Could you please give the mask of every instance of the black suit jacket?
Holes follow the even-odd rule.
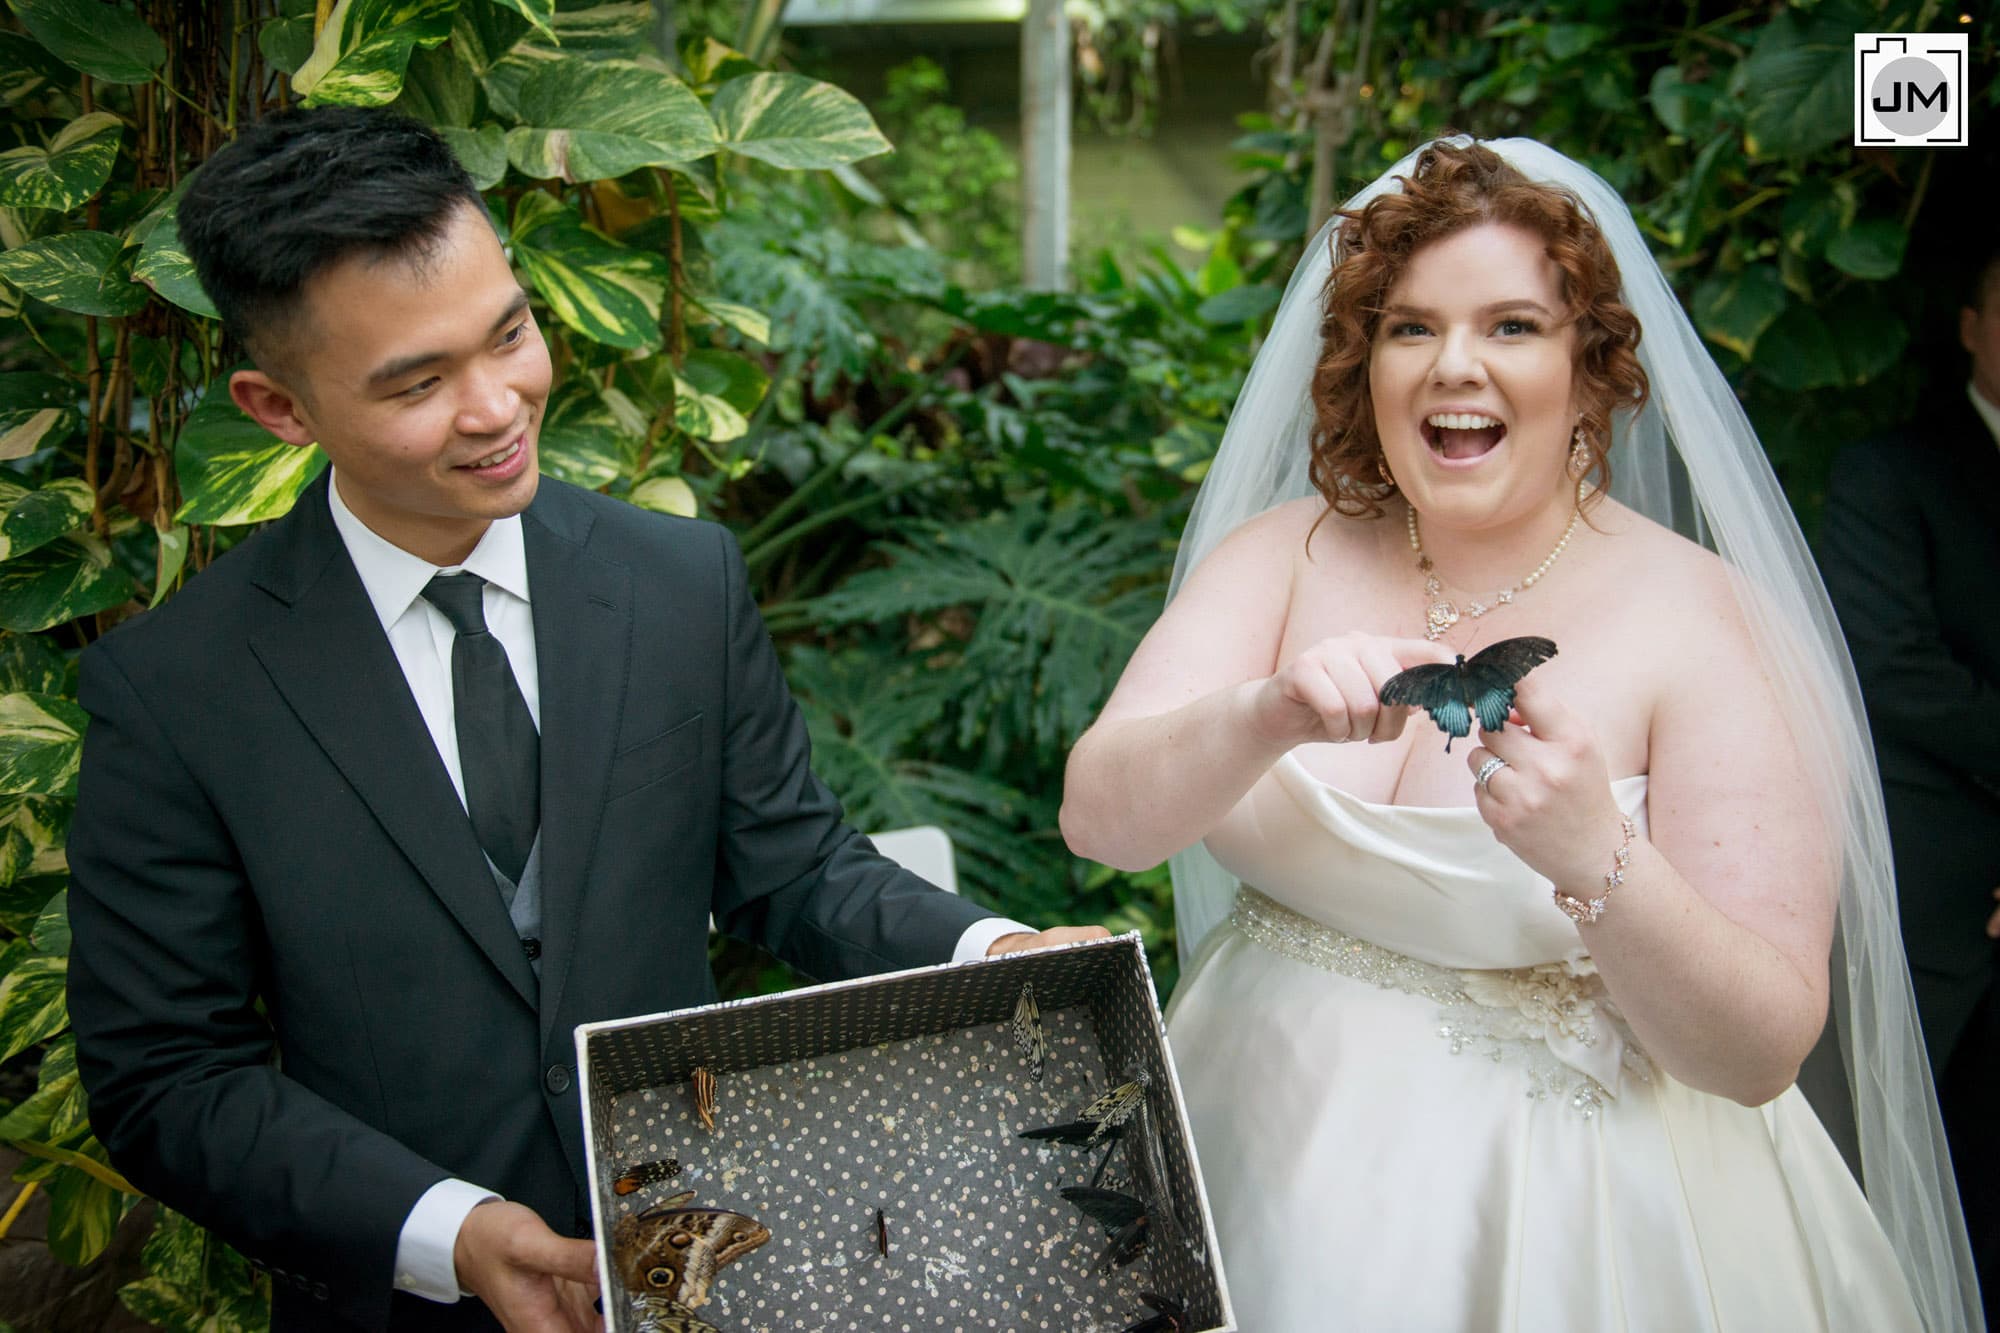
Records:
[[[824,979],[947,960],[964,928],[987,914],[896,869],[842,822],[837,802],[809,771],[807,740],[730,535],[715,525],[663,517],[546,479],[522,521],[540,671],[543,943],[538,984],[402,673],[330,517],[322,478],[286,517],[219,561],[165,607],[118,628],[83,655],[81,701],[91,714],[70,841],[72,948],[68,997],[93,1124],[115,1163],[139,1186],[217,1232],[275,1273],[279,1327],[492,1327],[475,1301],[448,1308],[391,1292],[393,1255],[407,1211],[432,1183],[455,1174],[531,1206],[559,1231],[587,1235],[589,1220],[571,1032],[578,1023],[713,1001],[706,951],[708,917]]]
[[[1891,438],[1852,447],[1836,461],[1827,496],[1819,559],[1860,679],[1876,747],[1892,839],[1905,943],[1931,1058],[1940,1071],[1995,968],[1995,945],[1982,933],[2000,883],[2000,446],[1956,385],[1935,414]]]

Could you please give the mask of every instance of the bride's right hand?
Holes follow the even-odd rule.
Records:
[[[1382,706],[1379,696],[1382,685],[1405,668],[1426,663],[1451,663],[1455,655],[1442,644],[1421,640],[1389,638],[1352,632],[1319,641],[1292,659],[1260,684],[1251,701],[1251,724],[1259,736],[1286,749],[1302,743],[1362,741],[1381,743],[1398,738],[1412,711],[1408,706]]]

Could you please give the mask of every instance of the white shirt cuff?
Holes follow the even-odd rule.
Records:
[[[1017,933],[1035,933],[1035,928],[1009,919],[995,917],[980,920],[967,928],[955,947],[952,962],[961,962],[986,956],[987,950],[995,941],[1004,936]]]
[[[430,1187],[413,1206],[400,1232],[395,1258],[395,1288],[438,1303],[456,1303],[463,1293],[457,1279],[453,1257],[457,1235],[466,1217],[476,1205],[502,1196],[464,1181],[448,1178]]]

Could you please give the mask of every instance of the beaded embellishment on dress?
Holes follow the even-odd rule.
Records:
[[[1605,996],[1603,985],[1588,957],[1577,963],[1555,961],[1517,969],[1459,970],[1433,965],[1347,934],[1286,907],[1254,888],[1241,885],[1229,921],[1250,940],[1275,954],[1359,981],[1427,999],[1439,1006],[1439,1033],[1455,1055],[1473,1049],[1498,1062],[1511,1056],[1525,1064],[1530,1099],[1563,1099],[1586,1118],[1615,1095],[1621,1072],[1650,1081],[1652,1065]]]

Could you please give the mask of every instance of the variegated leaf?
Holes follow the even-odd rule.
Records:
[[[186,526],[177,524],[157,533],[158,546],[154,592],[148,609],[159,606],[177,585],[190,547],[190,532]]]
[[[78,419],[77,406],[81,391],[72,381],[40,372],[0,372],[0,461],[22,457],[47,444],[60,443]],[[52,410],[57,414],[52,420],[46,414]]]
[[[558,5],[553,21],[556,40],[565,50],[596,55],[637,55],[654,20],[654,6],[651,0],[607,0],[596,4],[567,3]]]
[[[73,79],[71,70],[35,41],[23,34],[11,31],[0,31],[0,105],[11,106],[37,90],[46,87],[67,87]]]
[[[64,994],[68,961],[66,957],[31,954],[15,963],[0,979],[0,1061],[8,1060],[23,1050],[60,1032],[68,1023]]]
[[[659,254],[624,247],[584,225],[579,216],[545,193],[530,190],[517,206],[512,229],[513,252],[532,284],[563,323],[595,341],[632,350],[652,350],[660,346],[659,318],[671,270]]]
[[[42,408],[31,413],[10,426],[0,426],[0,462],[26,457],[43,447],[43,441],[55,432],[58,439],[66,432],[56,429],[74,416],[59,408]]]
[[[87,484],[81,478],[68,477],[58,479],[39,489],[22,495],[6,505],[0,520],[0,562],[31,551],[67,533],[79,530],[90,522],[94,507],[93,496]]]
[[[587,384],[571,383],[555,394],[538,436],[538,455],[541,472],[592,490],[603,487],[623,474],[625,463],[625,440],[632,438],[621,427],[611,408]]]
[[[176,219],[178,198],[177,194],[154,210],[133,232],[132,239],[140,243],[140,252],[132,267],[132,277],[178,307],[210,319],[219,319],[219,313],[197,279],[193,263],[178,235]]]
[[[24,693],[0,694],[0,796],[65,796],[74,794],[83,731],[88,717],[74,702],[54,696]]]
[[[701,393],[722,399],[738,412],[747,415],[763,400],[771,378],[758,363],[736,352],[705,347],[688,354],[679,370],[680,378]]]
[[[340,0],[317,38],[312,56],[293,76],[293,86],[310,104],[385,105],[397,99],[413,48],[435,46],[450,37],[452,15],[460,0]]]
[[[31,634],[0,633],[0,692],[61,693],[67,672],[66,660],[46,638]],[[5,816],[0,814],[0,826],[5,824]]]
[[[533,43],[523,42],[501,54],[479,77],[490,106],[497,115],[509,121],[521,121],[519,98],[522,87],[536,71],[552,63],[574,58],[555,48]]]
[[[890,151],[891,146],[860,101],[836,86],[794,74],[763,72],[732,79],[720,86],[710,106],[727,150],[787,169],[824,169]]]
[[[698,502],[693,490],[682,477],[656,477],[647,480],[634,487],[629,497],[632,503],[652,511],[692,518],[698,511]]]
[[[131,577],[114,561],[108,544],[88,533],[74,533],[0,565],[0,627],[23,633],[37,631],[120,605],[134,596],[135,588]]]
[[[60,1171],[49,1182],[50,1212],[47,1239],[49,1253],[70,1266],[81,1266],[97,1258],[109,1246],[124,1208],[120,1194],[91,1175],[78,1170]]]
[[[115,115],[95,111],[67,124],[45,147],[23,146],[0,154],[0,205],[41,209],[66,210],[87,201],[103,187],[115,162],[123,124]]]
[[[146,292],[132,284],[121,257],[124,242],[118,237],[95,230],[52,234],[0,254],[0,276],[34,297],[60,309],[88,315],[119,316],[135,313],[146,305]]]
[[[705,393],[695,385],[677,376],[674,409],[675,425],[686,433],[712,442],[723,443],[740,438],[749,430],[745,416],[723,398]]]
[[[491,0],[496,4],[516,12],[526,19],[541,36],[553,42],[558,40],[552,26],[555,10],[555,0]]]
[[[106,4],[100,0],[9,0],[16,15],[40,44],[73,68],[106,83],[139,84],[148,82],[167,57],[164,43],[127,4]]]
[[[505,132],[500,126],[488,123],[475,130],[455,127],[440,127],[439,132],[479,189],[485,190],[498,183],[505,175],[508,164]]]
[[[76,1064],[73,1039],[65,1037],[49,1046],[42,1055],[38,1072],[36,1091],[0,1119],[0,1140],[25,1139],[49,1140],[65,1137],[83,1123],[79,1113],[83,1100]]]
[[[759,346],[768,346],[770,339],[770,319],[767,314],[744,305],[710,297],[695,297],[692,308],[697,315],[705,314],[716,322],[732,329]]]
[[[67,955],[70,948],[71,935],[67,915],[66,890],[58,892],[43,909],[30,934],[31,945],[39,954]]]
[[[520,84],[516,102],[521,125],[507,132],[508,157],[520,171],[532,177],[584,181],[621,176],[640,167],[686,163],[712,154],[717,146],[716,125],[690,89],[672,74],[627,61],[567,57],[539,62]]]
[[[287,513],[299,494],[326,465],[325,455],[316,448],[300,448],[277,440],[248,418],[230,400],[223,380],[211,386],[183,426],[175,452],[175,471],[184,501],[174,517],[177,523],[235,525],[261,522]]]
[[[0,799],[0,885],[6,889],[0,896],[0,924],[24,934],[53,892],[43,887],[52,882],[44,877],[66,875],[66,813],[71,803],[59,798],[15,797]],[[21,912],[29,914],[26,922],[18,919]]]

